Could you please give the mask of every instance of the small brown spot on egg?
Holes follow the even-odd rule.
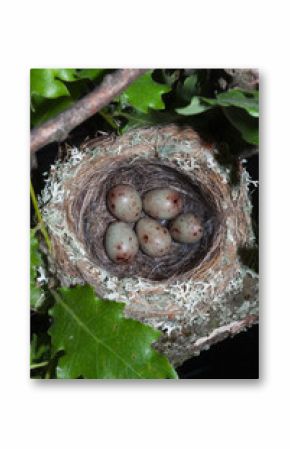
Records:
[[[130,259],[130,255],[129,258],[126,252],[124,253],[119,253],[121,254],[117,255],[116,260],[120,262],[128,262]]]

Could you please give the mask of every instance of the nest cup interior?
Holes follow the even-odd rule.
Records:
[[[105,269],[113,275],[120,277],[134,277],[138,276],[152,280],[163,280],[188,273],[205,259],[212,245],[219,226],[218,212],[215,208],[212,198],[207,197],[210,193],[202,193],[202,189],[196,184],[185,173],[180,171],[172,164],[164,164],[159,158],[149,159],[134,157],[113,161],[102,168],[98,168],[87,177],[78,194],[74,199],[71,210],[77,235],[84,244],[93,263]],[[116,220],[110,213],[107,207],[107,195],[109,190],[117,184],[128,184],[134,187],[139,193],[143,197],[146,192],[152,189],[165,187],[175,189],[183,195],[184,203],[183,212],[193,212],[201,221],[204,227],[204,233],[201,240],[193,244],[181,244],[173,241],[171,252],[163,257],[155,258],[149,257],[140,250],[132,263],[115,264],[108,258],[104,246],[104,238],[108,225]],[[168,227],[169,221],[163,220],[159,223]]]

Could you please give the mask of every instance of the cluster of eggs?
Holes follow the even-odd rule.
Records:
[[[160,257],[169,253],[171,249],[172,239],[179,243],[194,243],[201,239],[203,232],[203,228],[199,219],[192,213],[182,213],[183,207],[183,197],[178,191],[167,188],[159,188],[148,191],[144,196],[143,201],[136,189],[129,185],[125,184],[119,184],[110,189],[107,196],[107,206],[111,214],[119,220],[112,223],[108,226],[105,237],[105,248],[108,256],[114,263],[131,262],[137,254],[140,247],[143,252],[149,256],[154,257]],[[168,228],[157,220],[170,220]],[[149,216],[141,218],[142,210]]]

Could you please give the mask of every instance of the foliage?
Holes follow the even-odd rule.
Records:
[[[176,374],[168,360],[152,348],[152,343],[158,339],[159,333],[150,327],[123,316],[124,304],[97,298],[89,286],[57,289],[39,282],[40,267],[46,267],[46,258],[39,249],[38,235],[45,242],[49,250],[49,238],[43,224],[35,195],[32,189],[33,203],[39,231],[31,230],[31,255],[30,278],[32,321],[31,356],[32,378],[175,378]],[[246,150],[251,152],[258,143],[259,92],[257,86],[234,85],[225,70],[171,69],[147,70],[147,71],[93,118],[93,131],[124,133],[130,128],[171,123],[185,124],[193,127],[207,139],[215,141],[220,150],[220,155],[227,167],[236,165],[234,159]],[[58,69],[31,69],[31,127],[39,125],[65,110],[101,83],[105,75],[112,70],[96,68],[76,69],[78,68]],[[85,137],[89,135],[84,123]],[[40,322],[42,326],[34,325],[34,321]]]
[[[31,96],[39,96],[47,98],[57,98],[63,96],[69,96],[69,92],[66,86],[62,81],[75,81],[75,75],[74,70],[66,69],[31,69]]]
[[[259,143],[258,134],[259,102],[259,95],[258,91],[249,92],[239,89],[230,89],[225,92],[217,93],[215,98],[207,98],[196,95],[191,97],[190,104],[184,107],[175,109],[180,115],[190,116],[204,112],[214,107],[221,107],[224,114],[231,124],[240,132],[243,139],[247,142],[255,145]],[[185,82],[186,91],[188,91],[188,87]]]
[[[202,103],[202,101],[199,97],[195,96],[194,97],[193,96],[189,105],[183,108],[177,108],[176,110],[179,114],[184,115],[193,115],[201,113],[211,108],[207,105]]]
[[[31,229],[30,234],[30,305],[32,309],[37,309],[42,303],[42,301],[44,294],[41,288],[37,284],[37,279],[38,271],[39,267],[43,264],[41,253],[39,251],[39,246],[38,241],[35,235],[35,231]]]
[[[121,133],[132,127],[156,124],[167,122],[186,122],[197,128],[201,121],[205,122],[212,121],[226,120],[226,126],[230,126],[244,142],[254,145],[258,143],[259,90],[234,87],[222,88],[218,83],[221,74],[219,70],[149,70],[134,82],[110,105],[99,113],[110,127]],[[71,106],[80,98],[100,83],[108,70],[89,68],[85,69],[31,69],[31,122],[33,126],[39,125]]]
[[[50,312],[53,319],[53,324],[49,332],[52,338],[52,346],[54,353],[64,350],[64,355],[60,358],[57,368],[57,378],[77,378],[81,377],[93,379],[108,378],[133,379],[171,378],[175,378],[176,374],[166,358],[153,349],[151,345],[159,336],[159,332],[135,320],[124,318],[123,314],[124,304],[102,300],[96,297],[91,286],[80,286],[73,288],[63,288],[55,295],[56,303]]]
[[[255,145],[259,145],[259,130],[258,125],[256,120],[241,109],[237,108],[228,108],[223,112],[231,124],[240,132],[242,137],[245,141]]]
[[[69,107],[84,94],[89,92],[92,82],[97,80],[99,83],[106,71],[102,69],[31,69],[30,75],[31,97],[31,122],[33,126],[39,125],[63,111]]]
[[[232,89],[225,92],[220,93],[216,95],[216,98],[207,98],[195,96],[192,97],[190,105],[184,108],[176,109],[181,114],[186,115],[190,115],[202,112],[208,109],[212,106],[218,106],[225,107],[236,106],[237,108],[241,108],[247,111],[250,115],[254,117],[258,117],[259,115],[258,92],[245,92],[241,90],[237,89]],[[197,112],[195,109],[195,105],[199,105],[199,109]]]
[[[239,89],[231,89],[227,91],[220,93],[216,95],[216,99],[203,98],[203,101],[211,105],[218,105],[223,107],[236,106],[237,108],[241,108],[247,111],[251,116],[255,117],[259,117],[259,102],[258,104],[259,98],[258,91],[249,92]]]
[[[121,96],[123,105],[127,103],[132,106],[138,111],[145,113],[148,113],[149,108],[156,109],[164,109],[165,105],[162,99],[162,94],[170,91],[170,87],[163,84],[156,83],[152,78],[152,70],[147,72],[132,83],[127,89]]]

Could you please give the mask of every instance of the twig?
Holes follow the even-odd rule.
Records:
[[[118,70],[112,74],[107,75],[101,85],[97,87],[90,93],[80,100],[76,102],[73,106],[47,122],[31,131],[31,152],[35,152],[40,148],[52,142],[56,141],[60,142],[66,139],[70,131],[100,110],[109,103],[137,78],[147,70],[141,69],[125,69],[123,70]]]
[[[259,155],[259,146],[258,148],[257,146],[252,148],[246,149],[242,152],[238,156],[240,160],[245,159],[249,159],[249,158],[257,155],[258,153]]]
[[[210,346],[219,342],[230,336],[235,336],[235,335],[253,325],[258,323],[258,316],[254,315],[248,315],[243,319],[239,321],[235,321],[226,325],[220,327],[211,332],[208,336],[200,338],[192,345],[192,353],[198,353],[204,350],[209,348]]]
[[[30,366],[31,371],[32,370],[40,368],[48,365],[49,363],[49,361],[43,361],[45,362],[36,363]]]
[[[104,111],[99,111],[99,115],[114,129],[115,129],[118,135],[119,135],[119,128],[115,122],[114,119],[111,118],[109,114],[108,114],[103,110]]]

